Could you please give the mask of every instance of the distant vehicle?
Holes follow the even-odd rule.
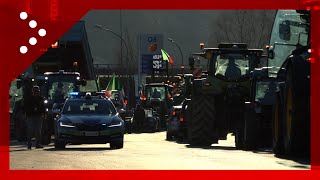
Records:
[[[170,141],[173,140],[173,136],[174,138],[178,138],[178,133],[180,126],[180,112],[182,107],[181,103],[180,105],[174,106],[173,107],[172,113],[170,115],[167,122],[167,127],[166,140]]]
[[[188,105],[190,105],[190,103],[191,99],[184,99],[182,103],[180,105],[176,106],[174,106],[173,110],[169,118],[168,119],[167,132],[166,139],[170,141],[173,140],[173,136],[177,141],[183,141],[187,140],[188,136],[188,126],[187,121],[188,123],[188,118],[190,118],[188,114]]]
[[[145,119],[144,119],[142,128],[140,132],[156,132],[160,130],[160,118],[158,114],[151,108],[146,108],[148,109],[144,109],[145,113]],[[132,126],[132,130],[134,131],[138,131],[136,122],[133,120],[133,116],[131,119]]]
[[[75,144],[103,144],[110,143],[110,148],[114,149],[118,149],[123,148],[124,126],[124,122],[119,116],[113,104],[110,100],[103,98],[96,98],[88,95],[84,98],[73,98],[67,99],[61,112],[56,118],[55,141],[55,148],[63,149],[66,145],[70,143]]]
[[[110,98],[114,104],[117,108],[121,108],[125,109],[126,107],[125,97],[124,96],[122,92],[118,90],[113,90],[112,89]]]
[[[188,108],[190,108],[191,99],[185,99],[182,103],[181,112],[180,110],[179,126],[178,133],[177,137],[179,141],[183,141],[188,139],[188,123],[190,116],[190,114],[188,114]]]
[[[166,125],[166,119],[168,116],[173,105],[172,94],[172,90],[170,86],[166,84],[158,83],[154,83],[150,84],[147,84],[143,87],[142,94],[140,98],[141,105],[144,109],[151,108],[159,115],[160,121],[160,127],[165,129]]]
[[[145,113],[146,117],[145,118],[143,127],[144,131],[153,132],[159,131],[160,129],[160,120],[159,115],[157,115],[155,111],[152,110],[154,109],[145,109]]]

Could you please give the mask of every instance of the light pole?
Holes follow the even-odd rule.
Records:
[[[128,47],[125,40],[122,38],[122,36],[109,29],[102,26],[103,25],[96,24],[95,27],[109,32],[119,37],[124,44],[125,44],[126,50],[126,57],[127,65],[127,69],[129,68],[128,65]]]
[[[121,42],[123,42],[126,48],[126,58],[127,68],[127,72],[129,72],[129,62],[128,51],[128,47],[126,42],[122,37],[122,36],[109,29],[102,26],[103,25],[96,24],[95,27],[109,32],[117,36],[121,39]],[[129,95],[129,89],[128,91],[129,83],[129,78],[127,73],[127,84],[126,88],[127,92],[126,91],[127,95]],[[122,55],[122,52],[121,53]]]
[[[180,47],[172,38],[168,38],[169,41],[177,46],[180,52],[182,60],[181,71],[182,69],[182,74],[184,74],[184,66],[183,55],[182,51]]]
[[[172,38],[168,38],[169,41],[175,44],[178,48],[180,52],[182,60],[182,67],[184,65],[183,56],[183,54],[180,47]]]

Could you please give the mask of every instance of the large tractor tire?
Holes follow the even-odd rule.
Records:
[[[221,140],[227,140],[228,130],[228,123],[229,123],[226,118],[227,116],[228,110],[228,106],[226,103],[224,94],[220,94],[222,95],[216,95],[215,98],[215,107],[214,105],[215,112],[218,112],[215,115],[215,127],[219,127],[218,132],[218,139]]]
[[[166,110],[167,112],[166,107],[166,105],[164,101],[161,101],[159,110],[160,124],[160,128],[163,130],[165,130],[167,126],[166,125],[167,120],[166,119],[165,114],[166,116]]]
[[[235,143],[236,149],[239,149],[240,150],[244,148],[244,132],[243,128],[240,128],[240,127],[236,129],[235,138]]]
[[[307,62],[298,59],[291,64],[287,67],[286,78],[284,109],[284,146],[285,154],[291,156],[309,156],[310,152],[310,82],[307,78],[310,72],[308,68]],[[301,57],[293,57],[297,59]]]
[[[255,110],[252,108],[249,109],[248,108],[244,114],[244,131],[243,149],[246,150],[253,150],[257,148],[257,143],[256,143],[258,139],[257,125],[257,121],[255,115]]]
[[[201,96],[196,96],[192,97],[191,104],[191,116],[188,120],[190,121],[188,122],[189,128],[189,135],[188,140],[190,145],[193,146],[209,146],[214,143],[218,143],[218,139],[219,138],[215,137],[214,131],[215,132],[214,126],[215,116],[214,101],[214,97],[212,96],[205,96],[199,95]]]
[[[281,133],[283,129],[282,124],[283,118],[282,114],[283,110],[283,103],[281,102],[281,98],[280,93],[276,93],[275,98],[274,105],[273,103],[272,122],[272,134],[273,146],[272,144],[273,151],[276,156],[280,156],[283,155],[284,150],[283,143],[283,137]]]

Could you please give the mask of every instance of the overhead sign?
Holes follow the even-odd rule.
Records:
[[[151,74],[153,70],[158,71],[162,71],[166,70],[166,65],[164,60],[163,62],[162,55],[142,55],[141,58],[141,69],[143,74]]]
[[[162,60],[153,60],[153,69],[157,70],[161,70],[164,69],[164,61]]]
[[[161,54],[161,50],[163,47],[163,35],[161,34],[140,34],[140,54],[145,55],[151,55]]]

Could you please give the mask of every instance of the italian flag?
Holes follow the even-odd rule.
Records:
[[[167,61],[171,64],[175,63],[174,62],[170,55],[162,49],[161,48],[162,56],[164,61]]]
[[[115,74],[113,74],[113,75],[107,86],[105,94],[108,97],[112,96],[111,95],[112,90],[118,90],[122,93],[123,97],[125,96],[123,87],[122,86],[120,82],[120,80],[115,77]]]

